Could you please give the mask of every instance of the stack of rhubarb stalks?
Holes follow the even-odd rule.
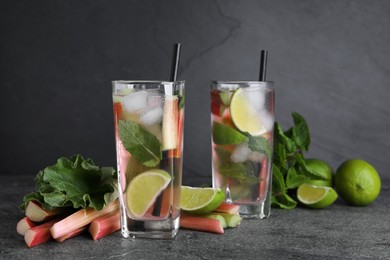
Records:
[[[97,240],[120,229],[120,221],[119,204],[116,200],[101,210],[96,210],[92,208],[81,209],[75,212],[71,213],[60,208],[53,210],[47,210],[42,208],[40,204],[34,201],[30,201],[27,205],[25,212],[26,217],[22,218],[17,224],[17,231],[19,234],[24,236],[24,239],[28,247],[32,247],[46,242],[52,239],[54,239],[60,242],[78,235],[82,233],[86,230],[91,234],[93,240]]]
[[[41,244],[53,239],[59,242],[63,242],[67,239],[74,237],[86,231],[89,232],[93,240],[97,240],[119,230],[120,228],[120,219],[119,204],[116,200],[101,210],[96,210],[91,208],[81,209],[71,213],[67,210],[59,208],[55,210],[46,210],[38,203],[34,201],[30,201],[25,210],[25,217],[20,220],[17,224],[17,232],[23,236],[28,247],[33,247]],[[223,203],[218,208],[209,214],[199,215],[192,215],[184,213],[181,216],[180,228],[222,234],[224,233],[224,228],[230,228],[238,226],[242,220],[238,213],[239,206]]]

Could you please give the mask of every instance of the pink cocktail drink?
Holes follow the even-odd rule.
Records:
[[[175,236],[179,228],[180,208],[180,193],[182,170],[183,131],[184,121],[184,82],[132,81],[113,81],[113,95],[115,134],[117,157],[118,187],[121,206],[121,229],[123,237],[171,238]]]
[[[217,81],[212,83],[211,96],[212,151],[213,186],[224,190],[226,194],[226,202],[240,205],[240,214],[247,218],[255,217],[262,218],[268,217],[270,212],[272,151],[274,116],[274,91],[271,82],[221,82]]]

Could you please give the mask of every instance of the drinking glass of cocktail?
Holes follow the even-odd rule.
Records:
[[[176,44],[170,81],[143,81],[121,80],[112,82],[116,149],[117,159],[118,186],[121,216],[121,232],[124,237],[141,238],[173,238],[178,233],[180,218],[180,194],[182,178],[183,138],[184,116],[184,81],[176,81],[180,45]]]
[[[211,108],[212,130],[212,155],[213,187],[222,189],[226,194],[226,202],[240,205],[240,215],[245,218],[266,218],[270,215],[271,193],[271,169],[274,116],[274,91],[272,82],[246,81],[229,82],[225,81],[214,81],[211,85]]]
[[[113,81],[113,93],[114,113],[119,197],[121,208],[121,230],[124,237],[170,238],[175,236],[179,227],[180,199],[180,192],[182,169],[183,128],[184,116],[184,81],[173,82],[155,81]]]

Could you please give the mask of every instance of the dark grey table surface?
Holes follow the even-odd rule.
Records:
[[[319,259],[333,259],[337,258],[352,259],[370,258],[375,259],[390,259],[390,180],[384,180],[380,196],[374,203],[367,207],[356,207],[348,206],[340,200],[330,207],[322,210],[312,210],[299,207],[293,210],[272,209],[271,217],[264,220],[245,220],[239,227],[226,230],[224,235],[219,235],[186,230],[182,230],[174,240],[134,240],[122,238],[119,231],[98,241],[94,241],[86,234],[68,240],[62,243],[52,241],[30,249],[27,248],[22,237],[16,233],[16,222],[24,216],[18,207],[24,194],[33,190],[34,184],[31,176],[0,176],[0,197],[1,205],[0,218],[1,222],[0,249],[0,259],[284,259],[288,258]]]

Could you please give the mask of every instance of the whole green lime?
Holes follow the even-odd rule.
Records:
[[[313,173],[317,176],[321,176],[321,179],[313,179],[305,182],[312,185],[327,187],[333,187],[333,176],[334,176],[332,167],[326,162],[322,160],[313,158],[309,159],[306,159],[305,162],[308,170]]]
[[[351,159],[345,161],[340,165],[336,171],[335,178],[335,186],[336,190],[340,197],[350,204],[357,206],[364,206],[368,205],[374,201],[378,196],[380,192],[381,186],[381,182],[379,174],[373,166],[367,162],[363,160],[357,159]]]

